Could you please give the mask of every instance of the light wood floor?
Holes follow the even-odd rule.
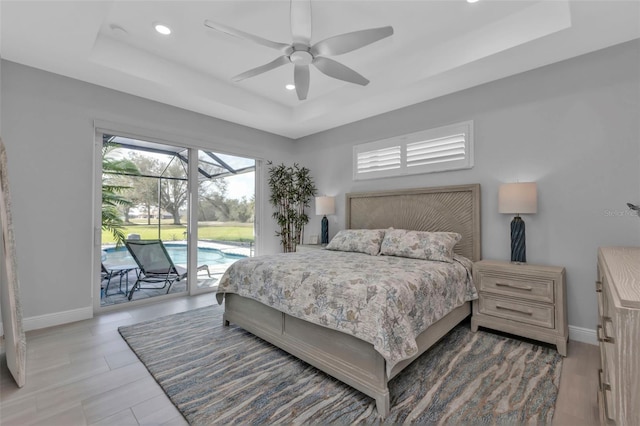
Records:
[[[178,298],[140,307],[130,308],[126,311],[107,313],[88,320],[42,330],[27,332],[27,384],[19,390],[7,371],[3,348],[0,372],[0,424],[5,425],[147,425],[183,425],[187,423],[117,332],[117,327],[212,304],[215,296],[208,294],[195,297]],[[598,423],[596,392],[599,355],[597,346],[570,341],[568,355],[563,364],[560,389],[553,424],[558,425],[585,425]]]

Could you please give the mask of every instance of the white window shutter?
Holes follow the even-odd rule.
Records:
[[[428,173],[469,168],[473,167],[473,122],[469,121],[410,134],[354,146],[353,176],[355,180]]]
[[[368,173],[401,168],[401,158],[400,145],[391,147],[357,153],[357,173]]]
[[[440,138],[428,140],[407,144],[407,167],[412,167],[444,162],[464,160],[466,155],[465,134],[459,134]]]

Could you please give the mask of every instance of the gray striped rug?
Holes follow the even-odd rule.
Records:
[[[119,327],[120,333],[191,425],[278,423],[294,424],[359,423],[380,423],[372,399],[235,326],[222,327],[222,306],[210,306],[130,326]],[[468,324],[462,323],[390,382],[391,412],[385,423],[456,424],[496,424],[551,423],[559,384],[562,359],[553,349],[485,332],[471,333]]]

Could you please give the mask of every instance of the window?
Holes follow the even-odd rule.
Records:
[[[353,180],[373,179],[377,178],[417,174],[473,168],[473,121],[469,121],[451,125],[354,146],[353,165]]]

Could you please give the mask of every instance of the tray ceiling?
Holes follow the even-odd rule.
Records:
[[[308,100],[301,101],[285,85],[293,82],[293,66],[287,65],[241,82],[232,82],[230,77],[275,59],[279,55],[277,51],[208,29],[203,24],[206,18],[277,42],[290,43],[289,1],[10,1],[0,2],[1,25],[0,54],[5,59],[292,138],[297,138],[379,114],[640,37],[640,1],[506,1],[484,0],[471,4],[463,0],[429,1],[312,1],[312,42],[335,35],[367,28],[391,25],[395,29],[392,36],[360,49],[334,58],[365,76],[372,82],[364,87],[335,80],[312,68]],[[158,21],[170,26],[173,32],[168,36],[159,35],[152,26]]]

